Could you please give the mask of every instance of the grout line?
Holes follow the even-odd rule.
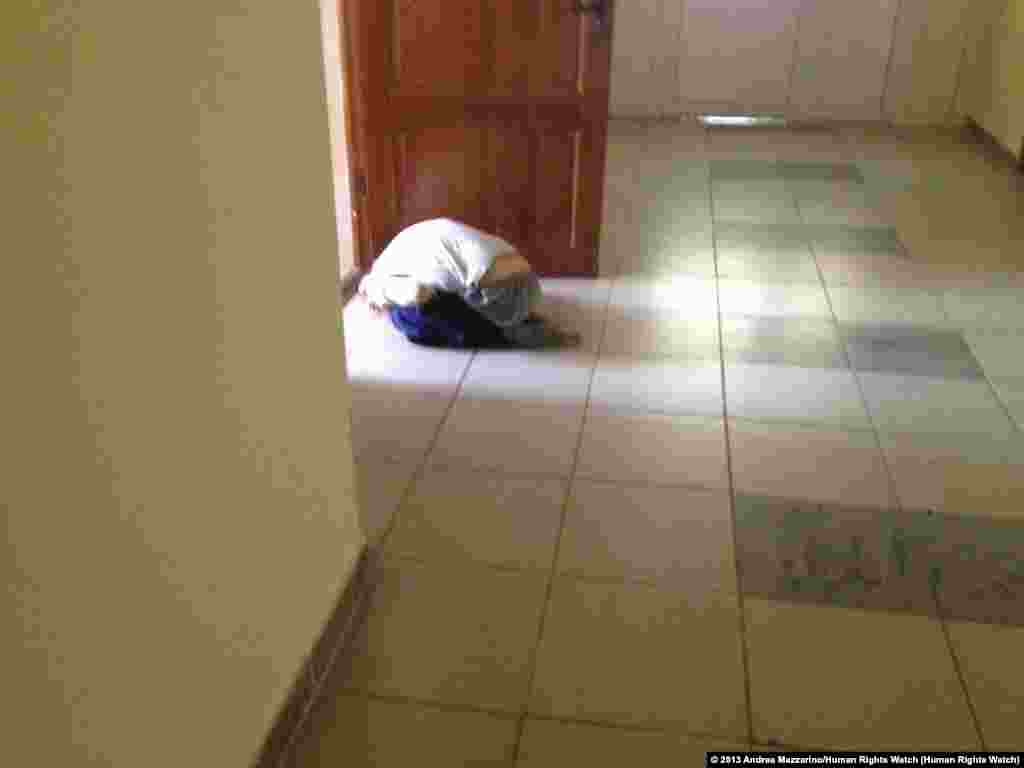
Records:
[[[432,438],[428,443],[424,454],[407,483],[399,499],[391,513],[388,525],[378,538],[376,548],[378,558],[385,552],[387,543],[396,525],[399,515],[409,498],[415,485],[421,480],[429,465],[430,456],[439,439],[440,435],[461,392],[465,380],[477,354],[477,350],[472,350],[468,360],[459,378],[458,382]]]
[[[821,744],[811,746],[767,739],[750,741],[738,739],[735,734],[688,730],[679,723],[667,722],[650,724],[618,722],[552,714],[530,713],[527,719],[569,725],[580,725],[608,731],[620,731],[642,734],[664,734],[682,737],[691,742],[705,743],[744,742],[746,746],[772,749],[777,751],[794,750],[805,752],[824,751],[851,751],[847,748]],[[461,703],[457,704],[419,697],[342,688],[336,695],[342,697],[409,705],[446,713],[483,715],[509,721],[518,717],[515,713],[500,709]]]
[[[711,212],[711,226],[712,246],[715,262],[715,289],[717,314],[719,362],[721,382],[723,434],[724,439],[732,536],[734,555],[733,561],[736,586],[741,657],[744,686],[744,702],[746,718],[747,744],[754,744],[754,716],[752,700],[749,653],[749,642],[746,621],[745,603],[742,582],[736,508],[736,490],[733,469],[731,432],[729,422],[726,370],[726,356],[724,340],[722,304],[719,287],[721,279],[718,264],[718,244],[711,167],[709,162],[707,184],[708,199]]]
[[[982,374],[982,378],[987,386],[991,394],[1002,411],[1009,421],[1011,427],[1010,432],[1014,434],[1024,435],[1024,429],[1018,424],[1009,407],[992,382],[990,375],[985,369],[980,360],[978,360],[964,335],[964,330],[958,328],[957,332],[967,346],[975,360]],[[1006,463],[1007,457],[1004,457],[1003,463]],[[944,304],[942,309],[945,311]]]
[[[814,245],[811,241],[809,244],[817,266],[833,321],[836,327],[843,353],[851,370],[876,441],[889,485],[890,496],[899,510],[908,511],[898,492],[894,474],[881,440],[881,433],[875,422],[860,379],[849,355],[849,350],[841,330],[839,320],[833,307],[828,287],[814,251]],[[935,617],[944,635],[949,653],[968,706],[975,730],[983,749],[987,749],[979,718],[969,692],[963,672],[954,648],[947,621],[938,594],[933,591],[933,599],[935,606]],[[940,306],[948,321],[944,304]],[[801,220],[805,222],[800,211]]]
[[[856,387],[880,456],[886,476],[890,500],[902,509],[902,503],[896,491],[897,485],[882,442],[880,431],[875,421],[861,381],[853,364],[839,318],[835,310],[828,284],[820,265],[813,240],[808,239],[807,243],[816,267],[829,310],[831,320],[836,333],[840,348]],[[808,226],[802,210],[797,202],[798,217],[805,231]]]
[[[800,51],[800,47],[799,43],[805,3],[801,2],[797,2],[794,10],[793,29],[793,43],[791,51],[791,61],[787,75],[786,92],[786,99],[785,110],[787,114],[791,114],[793,106],[793,86],[796,76],[796,72],[799,65]]]
[[[879,104],[879,116],[882,121],[886,121],[886,100],[888,95],[893,66],[894,54],[897,42],[897,33],[903,13],[903,0],[897,0],[897,5],[895,11],[891,30],[890,43],[887,58],[882,91]]]
[[[948,622],[939,596],[933,587],[932,592],[941,627],[952,661],[957,677],[962,689],[971,717],[977,735],[983,751],[988,751],[989,747],[986,742],[980,719],[970,693],[965,674],[954,644]]]
[[[616,722],[579,717],[537,713],[529,713],[528,719],[570,725],[581,725],[606,730],[636,733],[652,733],[678,735],[695,742],[732,742],[743,741],[734,734],[686,730],[680,723],[666,722],[649,724],[637,723]],[[506,720],[513,720],[519,717],[516,713],[491,707],[484,707],[462,703],[456,704],[425,698],[403,695],[344,689],[338,693],[344,697],[412,705],[422,708],[451,713],[479,714]]]
[[[591,371],[572,463],[565,489],[565,496],[560,513],[560,520],[547,581],[536,638],[527,662],[529,672],[527,678],[526,695],[518,718],[512,754],[512,765],[519,761],[523,734],[527,718],[530,713],[530,701],[536,680],[538,658],[541,644],[551,608],[551,601],[570,500],[572,496],[574,482],[586,426],[593,383],[607,327],[612,289],[611,283],[605,298],[601,327],[593,355]]]

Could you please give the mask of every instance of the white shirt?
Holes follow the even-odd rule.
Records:
[[[360,292],[377,306],[420,304],[436,291],[450,292],[462,296],[486,282],[485,278],[526,271],[530,268],[513,245],[500,238],[451,219],[441,218],[420,222],[405,229],[396,236],[376,260],[371,271],[360,284]],[[501,269],[493,269],[498,259],[502,259]]]

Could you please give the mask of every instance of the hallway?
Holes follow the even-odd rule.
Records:
[[[601,279],[544,281],[547,310],[583,335],[583,347],[569,351],[474,353],[413,347],[357,300],[344,311],[348,372],[353,388],[353,434],[366,530],[382,554],[377,590],[358,654],[317,716],[320,742],[304,746],[302,766],[698,766],[707,748],[1022,749],[1024,615],[1024,182],[976,146],[940,133],[883,134],[864,131],[709,131],[682,123],[614,121],[609,141]]]

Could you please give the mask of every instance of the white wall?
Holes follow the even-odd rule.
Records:
[[[0,298],[3,386],[0,395],[0,501],[5,527],[1,555],[0,656],[3,660],[5,766],[247,766],[363,545],[354,497],[343,352],[336,325],[337,252],[317,4],[227,1],[164,3],[5,3],[0,13],[2,83],[5,199],[5,259]]]
[[[649,3],[620,3],[617,7],[613,47],[612,114],[625,115],[721,112],[782,113],[794,118],[824,118],[942,124],[956,119],[955,96],[970,12],[966,0],[866,0],[854,3],[843,0],[659,0]]]
[[[967,61],[965,65],[959,100],[962,111],[972,117],[1002,144],[1020,159],[1024,140],[1024,0],[979,0],[979,5],[985,12],[978,15],[978,23],[971,28]]]

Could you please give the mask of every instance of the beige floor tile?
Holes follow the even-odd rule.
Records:
[[[847,359],[840,342],[839,335],[832,320],[824,317],[772,317],[741,315],[727,315],[722,318],[722,337],[725,361],[732,363],[763,363],[808,368],[848,368]]]
[[[782,178],[770,180],[712,180],[713,209],[715,219],[721,221],[743,221],[790,225],[798,222],[798,214],[794,199]]]
[[[723,223],[716,228],[715,236],[718,276],[725,278],[743,280],[764,280],[778,283],[803,282],[815,284],[819,282],[817,267],[801,228],[782,228],[763,225],[732,225]]]
[[[834,748],[891,750],[896,749],[952,750],[979,749],[971,717],[940,623],[926,617],[782,603],[750,598],[745,602],[755,740]]]
[[[958,327],[965,329],[998,329],[1024,331],[1024,303],[1021,299],[1021,291],[1015,286],[1002,286],[983,290],[946,290],[943,299],[946,310],[952,322]]]
[[[613,310],[609,312],[601,349],[601,359],[650,359],[667,358],[712,361],[719,360],[718,328],[717,317],[699,321],[670,311],[626,312]]]
[[[345,305],[342,314],[342,320],[347,356],[358,355],[384,345],[403,347],[406,341],[399,331],[391,324],[385,315],[375,313],[361,297],[356,296]]]
[[[993,387],[999,399],[1007,409],[1011,418],[1017,426],[1019,431],[1024,432],[1024,376],[1016,377],[1003,377],[995,376],[990,378]]]
[[[1021,727],[1021,712],[1024,707],[1024,667],[1021,663],[1021,651],[1024,646],[1024,628],[952,621],[949,625],[950,635],[964,675],[968,691],[978,717],[986,745],[990,750],[1020,751],[1024,746],[1024,732]]]
[[[817,255],[817,259],[822,276],[828,286],[852,287],[873,289],[880,288],[891,288],[908,291],[931,289],[934,273],[928,265],[908,260],[878,255],[850,256],[839,256]]]
[[[947,328],[950,324],[945,315],[939,295],[923,291],[900,291],[877,287],[848,287],[829,285],[828,290],[833,310],[838,321],[845,324],[887,325],[892,324],[919,326],[933,328]]]
[[[602,279],[553,278],[542,280],[543,297],[539,312],[561,328],[581,334],[581,343],[579,350],[595,353],[600,343],[611,284],[610,280]]]
[[[559,551],[558,572],[597,581],[643,581],[669,589],[736,592],[735,557],[732,540],[730,500],[727,491],[707,491],[660,487],[640,487],[578,481],[573,484]]]
[[[411,482],[414,474],[422,460],[423,456],[397,461],[393,461],[365,455],[356,462],[357,480],[362,529],[369,542],[374,545],[379,544],[389,528],[404,494]]]
[[[741,158],[769,162],[792,160],[811,160],[825,162],[840,162],[851,153],[846,141],[834,132],[813,130],[783,131],[775,129],[748,129],[738,130],[725,128],[709,130],[708,154],[711,159],[730,159]]]
[[[587,414],[576,473],[577,477],[608,480],[636,485],[677,485],[728,488],[723,421],[719,418],[592,407]]]
[[[801,181],[790,184],[797,198],[797,205],[803,221],[811,227],[835,225],[842,226],[885,226],[891,224],[891,216],[881,209],[871,191],[864,185],[858,182]]]
[[[721,308],[723,314],[793,317],[813,317],[830,318],[831,314],[824,290],[820,285],[767,283],[738,280],[723,280],[719,281]]]
[[[389,561],[380,568],[371,608],[345,677],[348,689],[512,712],[520,712],[527,696],[530,655],[536,641],[546,588],[546,574],[468,566],[464,567],[428,566],[408,561]]]
[[[590,768],[621,768],[630,764],[647,768],[694,768],[705,765],[706,751],[748,752],[748,748],[740,743],[701,740],[697,738],[661,731],[631,730],[548,720],[528,719],[525,724],[516,768],[566,768],[570,766],[586,766]]]
[[[959,462],[950,462],[941,466],[942,510],[955,514],[988,517],[1020,522],[1024,522],[1024,466],[1017,464],[974,464]]]
[[[411,343],[392,327],[386,315],[374,315],[360,299],[349,303],[344,312],[344,329],[346,348],[346,366],[348,379],[354,384],[418,392],[453,393],[472,355],[471,351],[422,347]]]
[[[317,725],[317,741],[300,746],[294,768],[407,768],[411,766],[489,766],[510,768],[518,724],[514,717],[500,717],[482,713],[447,710],[398,701],[370,699],[355,695],[340,695],[327,709]]]
[[[485,469],[499,469],[512,473],[535,473],[568,476],[571,470],[583,418],[583,406],[574,404],[558,405],[533,402],[525,403],[508,400],[479,400],[458,398],[443,428],[430,458],[432,466],[471,467]]]
[[[547,569],[551,566],[567,489],[567,481],[545,476],[505,475],[488,471],[444,470],[430,468],[416,483],[399,513],[395,528],[388,542],[389,553],[441,564],[455,563],[468,559],[486,564],[524,568]]]
[[[690,602],[679,594],[639,585],[596,584],[562,578],[556,579],[539,650],[530,711],[538,714],[624,724],[677,724],[688,731],[732,739],[745,739],[746,730],[738,608],[734,596],[706,594]]]
[[[735,419],[730,424],[733,478],[737,491],[752,494],[886,508],[895,504],[883,457],[873,433],[868,431],[855,432]]]
[[[451,403],[451,395],[398,390],[385,386],[353,386],[352,391],[352,427],[353,449],[356,456],[386,457],[393,460],[405,460],[422,457],[435,437]]]
[[[776,753],[780,752],[785,753],[798,753],[807,751],[809,750],[793,746],[787,746],[769,745],[755,744],[750,747],[750,751],[753,753]]]
[[[669,276],[679,274],[699,275],[709,279],[715,277],[715,256],[710,223],[698,219],[689,224],[689,231],[661,233],[646,232],[633,243],[631,247],[623,251],[618,270],[619,275],[636,275]]]
[[[668,275],[653,277],[624,276],[613,280],[608,309],[612,312],[632,312],[671,311],[690,320],[701,322],[717,322],[718,306],[716,283],[714,278],[690,275]]]
[[[489,350],[476,353],[463,381],[460,396],[477,399],[516,400],[524,402],[585,404],[595,362],[593,355],[584,350]]]
[[[981,331],[967,331],[964,336],[977,360],[990,378],[1004,378],[1009,381],[1018,379],[1024,381],[1024,333],[1012,331]]]
[[[657,412],[720,415],[722,411],[721,367],[718,362],[694,360],[652,360],[634,361],[616,358],[601,357],[595,370],[590,392],[591,406],[626,409],[630,408]]]
[[[857,371],[856,375],[871,413],[873,423],[879,430],[891,432],[929,432],[992,435],[1010,433],[1014,428],[1007,415],[992,393],[988,384],[984,380],[944,379],[931,377]]]
[[[1005,507],[1003,502],[1012,502],[1012,495],[1002,496],[1003,492],[1019,485],[1019,478],[1024,476],[1024,455],[1020,439],[1013,435],[957,435],[939,434],[935,435],[881,432],[880,437],[896,493],[903,507],[911,509],[937,509],[957,514],[966,511],[960,507],[968,506],[976,509],[982,505],[962,503],[972,498],[988,500],[983,506],[993,512]]]
[[[853,374],[849,370],[804,368],[788,366],[733,364],[726,365],[727,404],[730,416],[797,423],[816,424],[857,430],[870,428],[870,424]]]

